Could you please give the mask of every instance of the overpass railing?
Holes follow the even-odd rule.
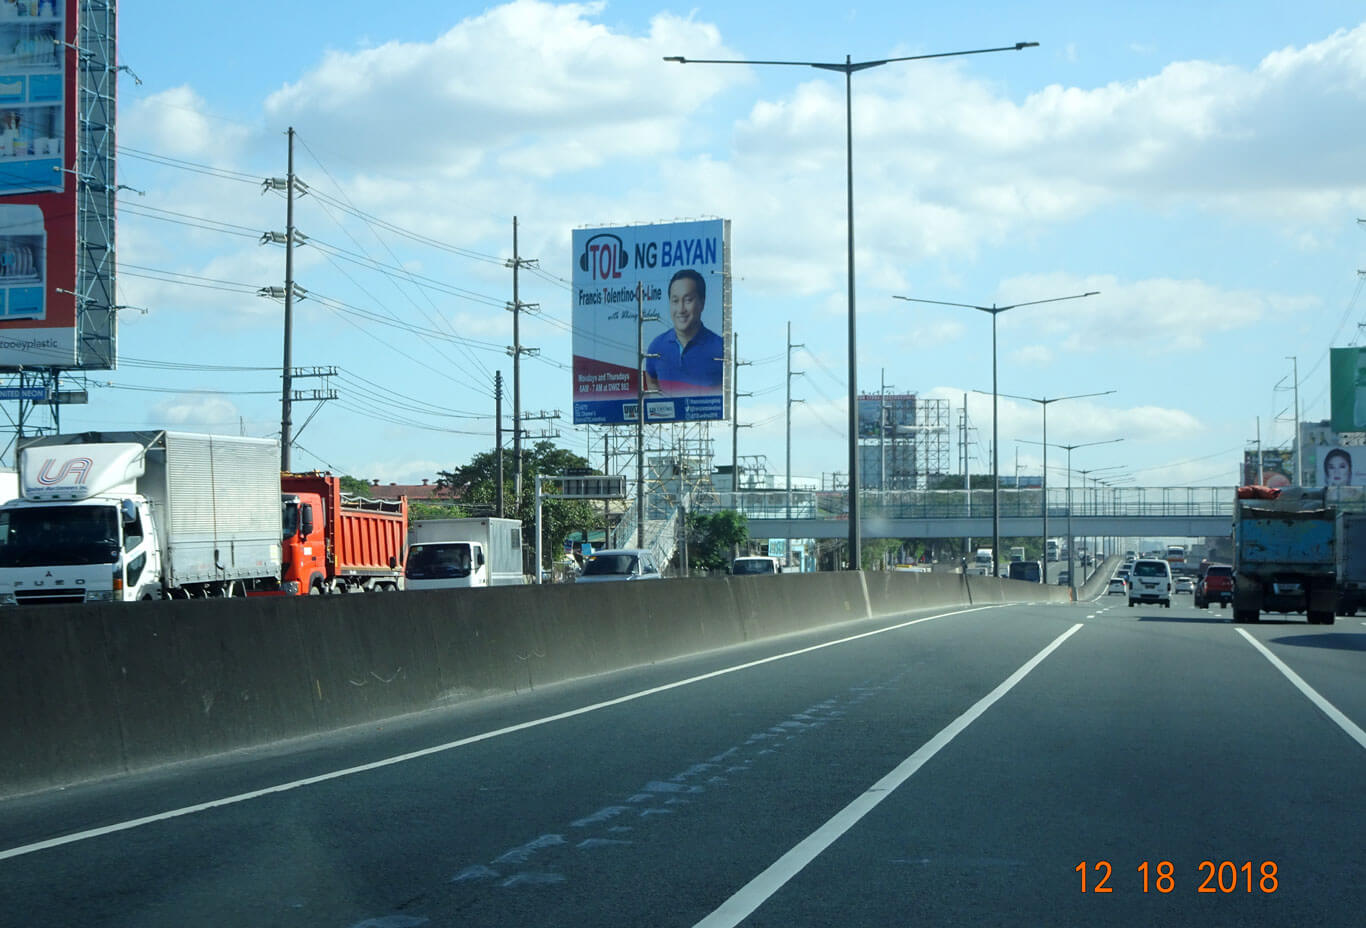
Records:
[[[1071,489],[1070,511],[1074,517],[1155,516],[1182,517],[1233,515],[1234,487],[1127,487]],[[992,490],[860,491],[861,518],[924,519],[979,517],[992,513]],[[780,519],[789,517],[788,491],[761,489],[717,494],[700,507],[701,511],[737,510],[750,518]],[[844,491],[793,490],[790,497],[791,519],[835,519],[848,517],[848,494]],[[998,492],[1001,517],[1033,517],[1042,514],[1044,502],[1042,489],[1003,489]],[[1049,488],[1047,492],[1048,518],[1066,518],[1069,508],[1067,488]]]

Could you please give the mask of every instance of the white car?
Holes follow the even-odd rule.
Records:
[[[1127,595],[1128,590],[1128,586],[1124,578],[1116,576],[1111,578],[1106,595],[1116,594],[1123,595]]]

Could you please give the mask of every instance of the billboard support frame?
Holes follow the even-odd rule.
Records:
[[[77,137],[75,173],[77,204],[76,329],[77,358],[74,367],[86,370],[112,370],[117,368],[117,328],[115,291],[116,195],[118,188],[115,162],[117,83],[117,4],[104,0],[77,0],[77,79],[76,95]]]

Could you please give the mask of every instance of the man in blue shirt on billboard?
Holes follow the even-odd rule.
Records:
[[[706,285],[703,276],[694,269],[683,269],[673,275],[668,288],[670,318],[674,327],[651,341],[647,353],[657,356],[646,359],[645,388],[663,393],[692,395],[719,393],[722,384],[724,363],[724,341],[721,336],[702,325],[701,318],[705,302]]]

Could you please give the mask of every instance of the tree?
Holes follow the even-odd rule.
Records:
[[[348,475],[344,475],[339,478],[340,488],[343,494],[368,498],[372,497],[371,484],[365,480]]]
[[[504,506],[507,517],[522,520],[523,536],[527,541],[525,558],[529,566],[535,546],[535,479],[536,475],[557,476],[576,470],[588,470],[588,460],[568,450],[556,447],[550,440],[541,440],[523,450],[523,487],[520,502],[514,496],[514,464],[511,453],[504,453]],[[497,460],[495,451],[477,453],[466,465],[438,473],[437,484],[459,496],[461,506],[472,513],[493,515],[497,496]],[[542,514],[545,552],[560,551],[567,535],[602,521],[602,516],[585,500],[543,499]]]
[[[744,514],[729,509],[711,514],[702,514],[691,512],[687,513],[687,528],[689,540],[689,566],[711,570],[723,570],[729,565],[732,546],[744,546],[749,538],[747,520]]]

